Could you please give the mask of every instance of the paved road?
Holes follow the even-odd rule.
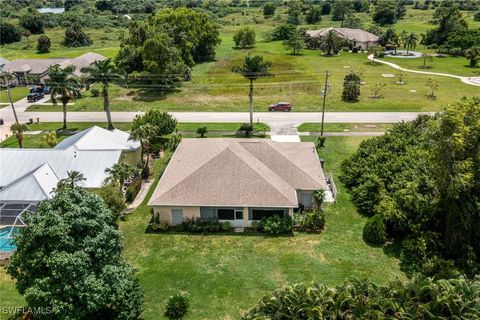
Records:
[[[402,121],[406,121],[415,119],[419,113],[415,112],[326,112],[325,117],[325,123],[392,123]],[[298,125],[305,122],[312,122],[317,123],[321,122],[321,113],[315,112],[297,112],[281,113],[259,112],[254,114],[255,121],[271,124],[276,127],[282,128],[283,125],[289,131],[288,124]],[[249,116],[247,112],[170,112],[179,122],[248,122]],[[17,109],[20,121],[29,121],[27,119],[39,117],[41,122],[61,122],[63,117],[61,112],[21,112]],[[106,116],[104,112],[68,112],[67,119],[70,122],[99,122],[106,121]],[[140,112],[112,112],[112,118],[114,122],[130,122]],[[0,117],[8,120],[13,119],[13,114],[10,107],[6,107],[0,110]]]
[[[413,73],[431,75],[438,76],[442,76],[446,77],[455,78],[460,80],[464,83],[469,85],[480,86],[480,77],[469,77],[461,76],[445,73],[432,72],[426,71],[415,70],[403,68],[396,64],[375,58],[375,62],[385,64],[395,69]],[[373,54],[368,55],[369,60],[373,61]]]

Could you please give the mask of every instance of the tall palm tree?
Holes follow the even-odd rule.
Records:
[[[79,184],[86,180],[86,179],[82,173],[78,171],[67,171],[67,177],[59,181],[58,188],[60,189],[63,187],[67,187],[72,189],[76,188]]]
[[[6,72],[2,72],[0,74],[0,78],[1,82],[5,85],[7,90],[7,94],[14,116],[16,124],[19,124],[19,122],[15,107],[12,99],[11,94],[10,88],[11,84],[15,79],[15,77],[12,73]]]
[[[130,139],[135,140],[140,142],[141,146],[141,158],[143,163],[145,153],[147,158],[144,166],[148,168],[151,149],[151,144],[152,138],[157,135],[157,131],[156,127],[150,124],[144,124],[132,131],[130,135]]]
[[[106,111],[108,126],[108,130],[113,130],[113,125],[111,117],[111,112],[109,107],[110,103],[109,98],[109,84],[113,82],[114,83],[123,82],[124,78],[121,74],[119,70],[113,63],[110,58],[102,61],[95,61],[91,66],[87,67],[81,69],[82,72],[87,74],[86,80],[86,84],[90,85],[94,83],[97,83],[101,85],[101,94],[103,98],[103,104],[105,113]]]
[[[327,51],[327,55],[332,55],[332,51],[338,51],[340,47],[343,40],[337,34],[334,30],[328,30],[324,35],[320,36],[320,41],[319,43],[320,47],[323,51]]]
[[[408,54],[410,49],[415,49],[418,41],[418,37],[416,33],[410,33],[405,39],[405,45],[407,50],[407,54]]]
[[[80,95],[80,86],[79,82],[76,78],[72,77],[75,67],[73,66],[69,66],[62,68],[58,65],[53,66],[49,67],[48,72],[48,76],[47,85],[51,87],[51,99],[55,106],[57,103],[57,96],[60,96],[60,101],[62,102],[63,110],[63,130],[67,129],[67,123],[66,119],[67,115],[67,103],[75,98]]]
[[[107,182],[118,182],[121,190],[122,190],[125,182],[127,180],[134,177],[139,172],[138,168],[129,164],[123,162],[119,162],[121,163],[115,164],[110,168],[105,169],[105,173],[109,174],[108,175],[106,179]]]
[[[249,93],[250,105],[250,125],[253,126],[253,93],[254,95],[253,86],[253,82],[259,78],[262,77],[272,76],[269,72],[269,68],[271,67],[271,63],[264,60],[263,56],[256,55],[252,55],[248,54],[245,58],[244,62],[242,66],[234,66],[232,69],[233,72],[241,75],[245,78],[250,81]]]
[[[23,133],[29,130],[28,126],[25,124],[24,124],[15,123],[11,125],[10,129],[13,135],[14,134],[16,136],[18,143],[19,147],[22,148],[23,148]]]

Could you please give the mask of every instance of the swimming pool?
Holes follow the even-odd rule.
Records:
[[[19,228],[13,227],[5,227],[0,229],[0,252],[10,252],[15,251],[16,247],[14,243],[13,242],[12,236],[15,234],[19,232]]]

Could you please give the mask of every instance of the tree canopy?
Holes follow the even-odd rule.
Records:
[[[133,270],[123,259],[121,255],[122,248],[120,232],[115,228],[112,215],[100,197],[86,190],[74,187],[75,188],[63,188],[51,199],[41,202],[36,213],[26,217],[27,227],[23,227],[16,239],[17,249],[12,256],[6,271],[16,279],[16,287],[31,308],[51,308],[51,314],[36,314],[37,319],[50,319],[54,318],[71,319],[135,319],[140,316],[143,298],[139,282],[134,276]]]
[[[363,141],[357,152],[342,165],[343,173],[342,179],[351,192],[353,201],[360,213],[369,216],[378,215],[382,217],[386,227],[388,240],[400,243],[400,257],[404,270],[410,274],[417,272],[428,274],[435,274],[440,265],[445,266],[452,264],[462,273],[473,275],[478,273],[480,264],[480,151],[480,99],[463,99],[446,108],[444,112],[435,117],[420,116],[417,120],[396,125],[384,136]]]

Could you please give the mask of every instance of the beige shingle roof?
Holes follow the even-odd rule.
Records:
[[[75,58],[59,58],[37,59],[18,59],[6,63],[3,69],[5,71],[15,73],[21,73],[28,72],[32,74],[42,74],[46,73],[49,67],[55,65],[59,65],[63,68],[70,65],[74,65],[76,68],[74,74],[78,76],[81,74],[81,68],[89,66],[97,60],[105,60],[105,57],[97,53],[89,52]]]
[[[166,169],[150,200],[149,205],[178,206],[209,206],[298,207],[297,190],[314,190],[327,188],[319,160],[313,143],[284,143],[261,139],[183,139]]]
[[[329,27],[331,28],[326,28],[318,30],[311,30],[307,31],[307,34],[313,37],[318,37],[323,35],[327,33],[328,31],[333,30],[342,37],[350,40],[354,40],[360,42],[374,42],[378,41],[378,36],[366,31],[360,29],[342,28],[333,28]]]

